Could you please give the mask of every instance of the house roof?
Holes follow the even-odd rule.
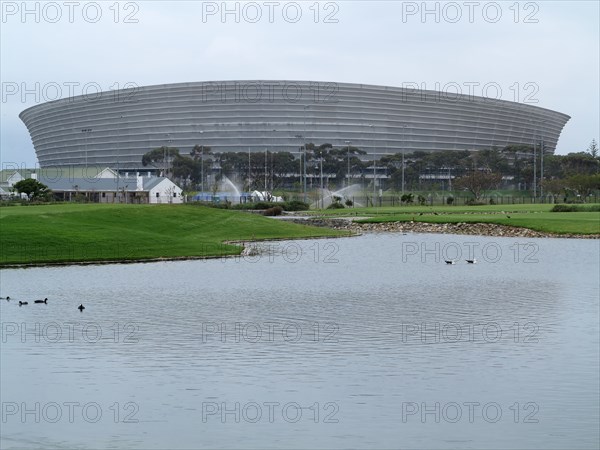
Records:
[[[47,179],[60,178],[94,178],[98,176],[116,176],[116,172],[112,169],[106,167],[94,165],[84,167],[80,166],[53,166],[40,168],[10,169],[4,169],[0,170],[0,183],[6,183],[13,174],[17,171],[23,179],[32,178],[32,174],[37,174],[38,179],[42,177]]]
[[[47,186],[53,191],[74,192],[88,192],[92,191],[99,192],[113,192],[126,190],[128,192],[137,192],[137,177],[121,177],[118,179],[114,178],[83,178],[61,177],[56,179],[50,178],[40,177],[39,181]],[[142,191],[149,191],[166,179],[171,183],[171,181],[164,177],[139,177],[142,179],[143,187]]]
[[[31,177],[31,173],[35,172],[34,170],[30,169],[2,169],[4,170],[0,170],[0,183],[7,183],[10,177],[11,178],[17,171],[21,176],[23,178],[29,178]]]

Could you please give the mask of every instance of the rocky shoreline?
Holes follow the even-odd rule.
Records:
[[[545,233],[525,228],[485,223],[442,223],[406,222],[364,223],[354,222],[355,218],[324,218],[298,217],[291,220],[296,223],[308,225],[332,228],[338,230],[345,230],[358,234],[368,232],[390,232],[451,234],[502,237],[538,238],[567,238],[590,239],[600,239],[600,234],[589,235]]]

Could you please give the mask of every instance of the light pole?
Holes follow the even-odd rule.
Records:
[[[375,207],[377,194],[376,189],[376,153],[374,150],[373,157],[373,203]]]
[[[305,105],[303,106],[304,128],[304,161],[303,172],[304,176],[303,189],[304,202],[306,202],[307,172],[306,174],[307,158],[307,154],[306,141],[307,137],[306,128],[306,110],[311,107],[309,106],[311,105]]]
[[[540,197],[543,203],[544,200],[543,197],[543,192],[544,170],[544,155],[545,151],[544,142],[544,134],[543,125],[548,121],[544,120],[541,123],[540,129],[541,147],[541,159],[540,163],[541,167],[540,180]]]
[[[163,157],[164,161],[164,177],[168,178],[167,174],[168,160],[167,162],[169,148],[171,141],[171,133],[164,134],[167,138],[167,146],[165,149]]]
[[[375,202],[376,194],[376,155],[377,155],[375,146],[374,142],[374,138],[373,141],[373,176],[374,196],[374,200]],[[373,126],[371,123],[369,126],[372,135]]]
[[[534,136],[533,143],[533,194],[534,202],[537,197],[537,153],[536,149],[537,145],[536,144],[535,138]]]
[[[267,156],[268,154],[267,150],[268,142],[266,142],[265,145],[265,192],[267,192],[268,182],[268,175],[267,168],[268,160]],[[270,176],[271,180],[270,187],[270,192],[272,196],[273,186],[273,150],[271,150],[271,171]],[[278,131],[275,129],[269,130],[274,133]]]
[[[119,164],[120,156],[119,147],[117,147],[117,181],[116,194],[116,198],[119,199],[119,203],[120,203],[119,186]],[[120,120],[122,126],[122,120],[125,116],[124,115],[120,115]]]
[[[305,167],[306,163],[306,159],[304,158],[304,165],[303,167],[302,160],[304,154],[305,158],[305,147],[303,152],[301,147],[300,157],[299,162],[300,160],[300,169],[299,171],[301,187],[302,187],[304,191],[304,186],[306,185],[305,181],[305,177],[303,178],[303,171],[305,176],[305,173],[306,175]],[[298,134],[294,136],[294,137],[302,141],[303,143],[305,137],[299,134]],[[304,202],[306,199],[305,190],[304,192]]]
[[[537,196],[537,155],[536,151],[535,132],[534,126],[531,119],[529,119],[531,130],[532,139],[533,153],[533,195],[534,203]]]
[[[251,156],[250,147],[248,147],[248,188],[248,192],[252,191],[251,190]]]
[[[200,130],[200,190],[202,191],[201,196],[204,197],[204,141],[202,137],[203,133],[204,135],[204,130]]]
[[[320,157],[320,175],[321,203],[321,208],[325,207],[324,206],[324,202],[323,191],[324,188],[323,183],[323,154],[321,154]]]
[[[402,130],[402,170],[401,185],[401,189],[402,195],[404,195],[405,187],[405,147],[404,149],[405,143],[405,131],[407,124],[402,122],[401,126]]]
[[[347,145],[347,178],[346,187],[349,187],[350,185],[350,146],[351,142],[350,140],[346,140],[345,142]]]

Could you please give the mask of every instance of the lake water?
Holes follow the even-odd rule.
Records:
[[[138,264],[1,270],[1,295],[14,298],[0,303],[2,330],[1,354],[2,448],[410,448],[599,448],[599,306],[600,240],[495,238],[443,235],[368,234],[357,238],[267,243],[258,257]],[[32,304],[31,300],[46,297],[49,304]],[[455,265],[444,264],[444,259],[459,259]],[[31,301],[19,308],[18,299]],[[475,256],[477,264],[464,262]]]

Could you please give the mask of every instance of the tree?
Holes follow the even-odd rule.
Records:
[[[17,192],[26,194],[31,201],[36,199],[43,200],[47,200],[51,194],[51,190],[47,186],[40,182],[34,179],[28,178],[15,183],[13,187]]]
[[[477,166],[481,168],[485,168],[493,172],[500,173],[504,173],[508,172],[508,168],[509,166],[505,156],[497,149],[494,148],[489,150],[482,150],[474,154],[474,158]]]
[[[473,194],[476,201],[480,200],[486,191],[494,189],[500,184],[502,177],[500,173],[487,172],[474,170],[472,173],[461,177],[455,180],[455,185],[460,188],[465,189]]]
[[[188,179],[193,183],[197,183],[200,179],[200,169],[199,162],[195,161],[189,157],[185,157],[177,155],[172,162],[173,174],[174,177],[182,181],[185,186]]]
[[[563,191],[566,186],[566,181],[562,179],[543,179],[542,184],[543,188],[546,193],[549,193],[556,197],[558,195]]]
[[[593,139],[590,144],[588,148],[588,152],[595,158],[599,157],[598,156],[598,147],[597,143],[595,139]]]
[[[590,175],[598,173],[598,171],[600,164],[600,160],[585,152],[579,152],[575,153],[570,153],[562,157],[562,164],[565,176],[572,176],[580,174],[585,175]]]
[[[297,162],[295,160],[294,155],[288,152],[277,152],[270,154],[271,160],[271,176],[273,188],[277,188],[282,186],[287,174],[293,173],[297,166]]]
[[[159,168],[159,165],[164,162],[166,156],[167,161],[172,160],[179,155],[179,149],[171,147],[167,147],[163,146],[163,147],[156,148],[144,154],[142,158],[142,162],[143,166],[151,165],[156,168]],[[166,172],[163,176],[167,176]],[[168,168],[165,170],[168,171]]]
[[[575,175],[568,178],[565,181],[566,186],[574,191],[578,194],[584,199],[590,195],[594,191],[600,189],[600,174],[594,175]]]

